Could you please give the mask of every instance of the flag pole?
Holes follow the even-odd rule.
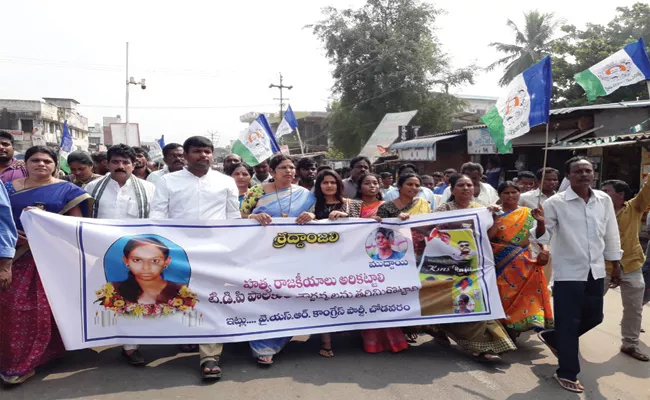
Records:
[[[542,190],[544,182],[547,164],[548,145],[549,139],[549,131],[550,119],[546,124],[545,140],[544,157],[542,173],[542,177],[541,178],[538,199],[538,208],[541,204],[541,197],[543,193],[543,190]]]
[[[295,129],[296,131],[297,137],[298,139],[301,152],[301,155],[305,156],[304,155],[304,150],[303,145],[299,131],[297,125]]]

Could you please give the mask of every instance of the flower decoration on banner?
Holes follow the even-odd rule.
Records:
[[[95,292],[98,299],[94,302],[103,305],[105,309],[113,311],[120,315],[140,317],[156,317],[172,315],[179,311],[182,312],[188,312],[193,310],[198,302],[197,294],[193,292],[185,285],[181,287],[177,295],[169,300],[167,303],[143,304],[129,301],[123,298],[120,294],[116,292],[114,286],[110,283],[106,283],[101,289]]]

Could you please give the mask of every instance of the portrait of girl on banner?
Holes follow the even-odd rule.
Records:
[[[192,270],[186,253],[180,246],[159,235],[134,235],[120,238],[110,246],[104,257],[104,269],[107,283],[100,290],[96,291],[97,300],[104,308],[123,315],[146,316],[159,316],[173,314],[177,311],[187,312],[193,310],[197,302],[196,295],[188,287]]]

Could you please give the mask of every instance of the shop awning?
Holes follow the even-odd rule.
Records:
[[[553,146],[548,147],[548,150],[577,150],[601,147],[618,146],[633,145],[640,142],[646,142],[650,141],[650,132],[643,132],[645,133],[624,134],[605,137],[590,138],[571,142],[561,142]]]
[[[407,149],[426,148],[433,147],[437,142],[449,139],[456,137],[462,136],[464,134],[455,134],[443,136],[415,139],[403,142],[395,143],[389,147],[390,150]]]

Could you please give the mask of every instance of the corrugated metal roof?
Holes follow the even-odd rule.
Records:
[[[456,137],[461,136],[461,134],[457,134],[453,135],[432,137],[415,139],[403,142],[395,143],[388,148],[391,150],[403,149],[422,148],[432,147],[436,143],[440,141]]]
[[[476,129],[487,128],[487,125],[483,124],[479,124],[481,125],[477,125],[467,126],[457,129],[439,133],[437,133],[430,135],[422,136],[417,139],[421,139],[428,138],[432,138],[454,134],[462,134],[467,132],[465,131],[472,129]]]
[[[560,142],[547,148],[550,150],[570,150],[585,149],[597,147],[603,147],[619,145],[630,145],[634,144],[638,141],[645,141],[650,139],[650,132],[646,132],[642,133],[624,134],[605,137],[600,137],[584,139],[573,142]]]
[[[591,110],[623,109],[628,108],[633,108],[650,107],[650,100],[641,100],[639,101],[634,101],[614,103],[600,104],[596,104],[583,106],[564,108],[554,109],[549,112],[552,115],[568,114],[576,111]]]

